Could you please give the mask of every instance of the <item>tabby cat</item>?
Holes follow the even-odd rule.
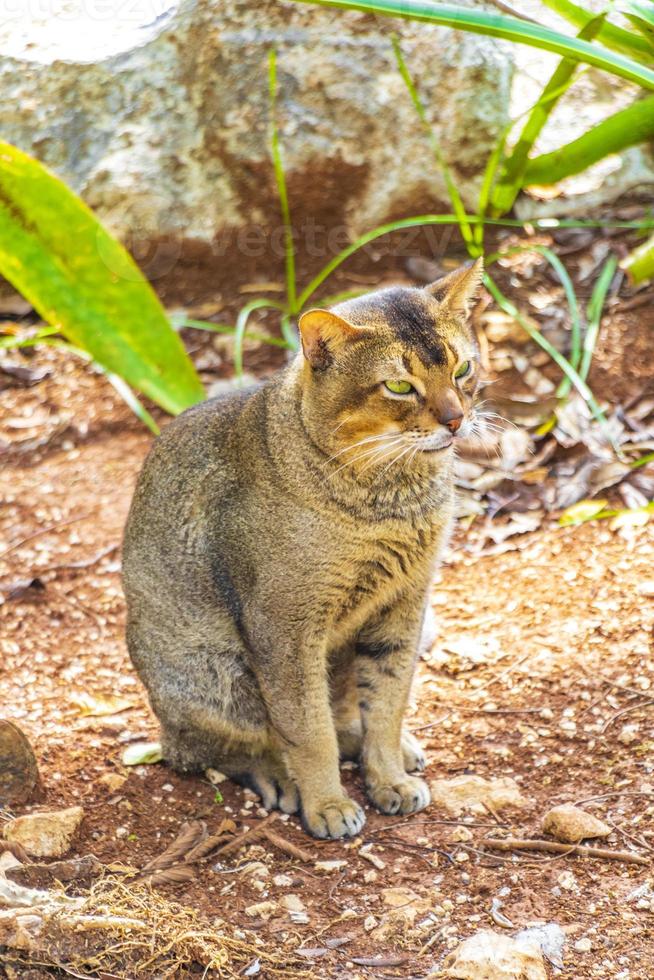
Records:
[[[265,807],[300,813],[307,831],[321,839],[357,835],[366,820],[362,807],[343,792],[338,757],[360,758],[368,798],[382,814],[413,813],[430,803],[429,787],[413,771],[424,769],[424,755],[413,737],[402,731],[430,582],[452,522],[454,446],[477,425],[473,404],[478,382],[478,348],[466,316],[482,279],[481,259],[425,288],[388,288],[300,317],[302,350],[290,364],[263,384],[235,391],[192,408],[166,427],[144,464],[129,515],[124,544],[124,583],[128,606],[127,646],[161,724],[164,759],[181,772],[213,767],[258,790]]]

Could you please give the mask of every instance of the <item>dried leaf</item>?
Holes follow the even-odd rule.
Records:
[[[146,864],[142,870],[141,874],[166,869],[182,861],[186,854],[190,851],[207,836],[206,824],[202,821],[191,821],[183,824],[176,839],[166,848],[164,852]]]
[[[147,879],[148,883],[155,885],[184,883],[194,879],[197,873],[196,869],[192,866],[188,865],[177,865],[170,868],[154,871]]]
[[[70,698],[71,702],[77,706],[81,716],[101,717],[119,713],[133,707],[134,703],[125,698],[118,695],[111,695],[95,694],[88,692],[76,692]]]

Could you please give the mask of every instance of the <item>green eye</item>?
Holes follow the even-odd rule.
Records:
[[[414,390],[413,386],[408,381],[402,380],[389,380],[384,382],[385,387],[391,392],[395,394],[407,394],[413,392]]]
[[[471,367],[471,362],[467,360],[462,362],[456,370],[454,376],[456,379],[460,379],[466,376],[470,373]]]

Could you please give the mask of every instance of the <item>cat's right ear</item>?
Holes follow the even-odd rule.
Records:
[[[308,311],[301,316],[298,324],[300,332],[304,356],[311,366],[317,369],[324,369],[330,365],[338,351],[355,339],[361,339],[363,334],[367,332],[367,328],[354,326],[338,315],[330,311],[322,309],[314,309]]]

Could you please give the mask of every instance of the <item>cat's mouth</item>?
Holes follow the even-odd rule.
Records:
[[[428,439],[424,440],[419,443],[419,449],[423,452],[433,453],[442,451],[452,446],[454,440],[451,436],[437,441],[434,439]]]

